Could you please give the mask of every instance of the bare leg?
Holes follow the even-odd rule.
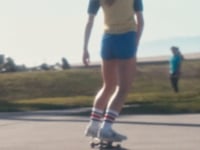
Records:
[[[118,85],[111,97],[110,97],[106,112],[104,116],[104,120],[99,131],[99,137],[106,140],[111,139],[115,141],[120,141],[125,140],[128,138],[127,137],[112,130],[112,125],[115,119],[119,114],[121,110],[128,93],[132,84],[133,79],[136,71],[136,59],[134,58],[127,60],[117,60],[116,64],[117,68]]]
[[[112,96],[109,102],[109,106],[108,107],[109,109],[114,110],[119,113],[121,110],[128,93],[131,87],[134,77],[136,70],[136,58],[131,58],[133,59],[125,60],[118,60],[118,78],[119,80],[118,87],[115,92]]]
[[[87,136],[97,137],[98,136],[103,139],[107,139],[111,138],[116,141],[121,141],[126,139],[126,136],[124,136],[115,132],[111,129],[112,124],[119,113],[120,112],[126,98],[129,90],[132,84],[133,79],[136,68],[136,60],[137,59],[134,58],[127,60],[117,60],[103,61],[102,67],[103,85],[102,89],[99,91],[95,99],[93,106],[93,110],[92,110],[90,123],[86,129],[85,134]],[[104,120],[102,124],[101,124],[101,118],[100,120],[102,113],[106,108],[106,112],[104,116]],[[99,127],[102,128],[99,131]]]
[[[105,109],[111,96],[116,89],[118,82],[118,77],[117,62],[116,60],[112,60],[106,61],[104,60],[102,63],[102,71],[103,85],[101,89],[97,94],[94,101],[93,107],[103,110]]]
[[[111,96],[114,92],[117,86],[118,77],[117,62],[116,60],[111,60],[107,61],[103,61],[102,67],[102,71],[103,85],[101,89],[97,94],[95,98],[92,110],[89,124],[86,129],[85,131],[85,135],[88,136],[97,137],[98,130],[100,126],[101,122],[101,118],[103,117],[103,113],[106,108],[108,104],[108,102]]]

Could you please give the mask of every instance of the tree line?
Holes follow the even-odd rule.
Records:
[[[17,65],[14,60],[13,58],[9,57],[5,57],[5,55],[1,54],[0,55],[0,73],[8,72],[12,72],[29,71],[42,71],[57,70],[61,70],[70,69],[71,67],[68,61],[65,57],[61,58],[61,62],[59,63],[54,64],[52,65],[45,63],[45,62],[38,66],[30,67],[26,67],[26,65],[22,64],[24,65]]]

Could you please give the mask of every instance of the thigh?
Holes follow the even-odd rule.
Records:
[[[136,70],[136,58],[130,58],[132,59],[122,60],[118,60],[118,71],[119,87],[124,90],[129,90],[132,84],[133,80],[135,76]]]
[[[117,86],[118,82],[118,76],[117,71],[118,73],[117,68],[118,70],[117,65],[117,61],[115,60],[103,60],[102,62],[102,66],[101,68],[102,72],[102,76],[104,84],[104,86],[108,87],[109,88],[113,88]]]

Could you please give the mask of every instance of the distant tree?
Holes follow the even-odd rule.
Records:
[[[3,65],[5,62],[5,56],[2,54],[0,54],[0,65]]]
[[[65,69],[69,69],[70,67],[70,66],[66,58],[63,57],[62,60],[62,68]]]
[[[40,65],[41,70],[47,70],[45,71],[50,70],[50,68],[48,64],[44,63]]]
[[[17,71],[27,71],[27,69],[26,65],[22,64],[23,65],[17,65]]]
[[[14,61],[11,57],[7,57],[9,58],[6,58],[6,62],[4,63],[3,68],[5,72],[13,72],[17,71],[17,67]]]

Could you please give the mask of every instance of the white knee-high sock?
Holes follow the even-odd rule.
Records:
[[[99,126],[99,125],[101,122],[101,120],[103,116],[103,110],[101,110],[97,108],[92,108],[92,110],[90,118],[90,122],[92,126]]]
[[[103,124],[102,122],[101,128],[106,129],[104,130],[108,130],[111,129],[112,125],[116,118],[117,117],[119,116],[119,113],[116,111],[109,109],[108,109],[105,114],[104,117]]]

